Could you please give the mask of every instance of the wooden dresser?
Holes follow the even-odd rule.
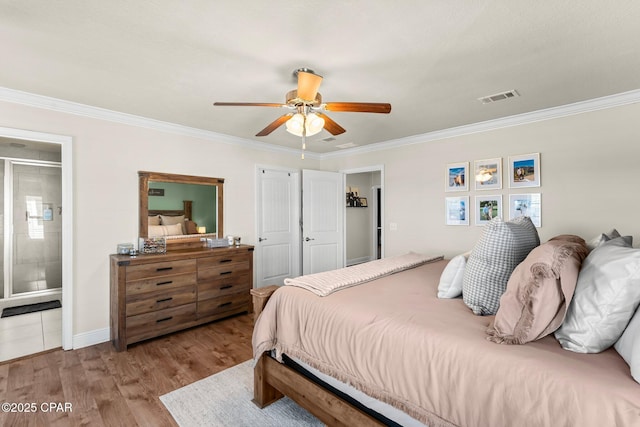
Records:
[[[234,247],[189,249],[171,251],[161,255],[140,255],[136,257],[125,255],[110,255],[111,339],[118,351],[126,350],[127,345],[243,312],[250,312],[252,307],[250,292],[253,286],[253,246],[242,245]]]

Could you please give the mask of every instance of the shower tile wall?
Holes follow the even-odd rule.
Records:
[[[14,165],[14,172],[13,176],[14,190],[13,200],[14,208],[14,232],[13,293],[18,293],[49,289],[60,288],[62,284],[61,257],[62,252],[61,225],[61,217],[59,209],[61,205],[61,169],[57,168],[26,165]],[[53,216],[51,221],[43,220],[45,207],[51,208]]]

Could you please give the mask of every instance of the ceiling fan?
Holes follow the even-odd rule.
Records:
[[[215,102],[213,106],[245,106],[278,107],[287,109],[291,111],[279,117],[255,135],[264,136],[268,135],[286,122],[287,131],[295,135],[304,137],[316,134],[324,128],[333,135],[338,135],[347,131],[322,111],[382,113],[387,114],[391,111],[391,105],[387,103],[339,102],[322,103],[322,97],[318,90],[323,78],[307,68],[301,68],[294,71],[294,75],[297,79],[297,89],[290,91],[286,94],[285,104],[272,103],[226,102]]]

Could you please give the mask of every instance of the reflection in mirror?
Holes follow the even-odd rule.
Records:
[[[140,171],[139,176],[140,224],[139,237],[151,237],[164,236],[167,240],[178,239],[184,243],[185,238],[199,242],[199,238],[203,235],[218,237],[223,236],[223,189],[224,179]]]
[[[160,215],[164,216],[168,213],[173,216],[184,215],[184,219],[195,223],[189,230],[185,230],[182,234],[192,234],[197,233],[198,228],[205,227],[204,231],[208,233],[216,233],[217,227],[216,209],[217,187],[210,185],[163,182],[151,181],[149,185],[149,195],[148,202],[149,216]],[[176,212],[172,215],[172,211]]]

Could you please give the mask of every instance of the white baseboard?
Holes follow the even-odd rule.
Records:
[[[366,256],[368,257],[363,257],[347,260],[346,263],[347,266],[350,266],[367,262],[372,260],[372,257],[370,256]]]
[[[77,349],[94,345],[110,341],[110,328],[105,328],[73,335],[73,349]]]

